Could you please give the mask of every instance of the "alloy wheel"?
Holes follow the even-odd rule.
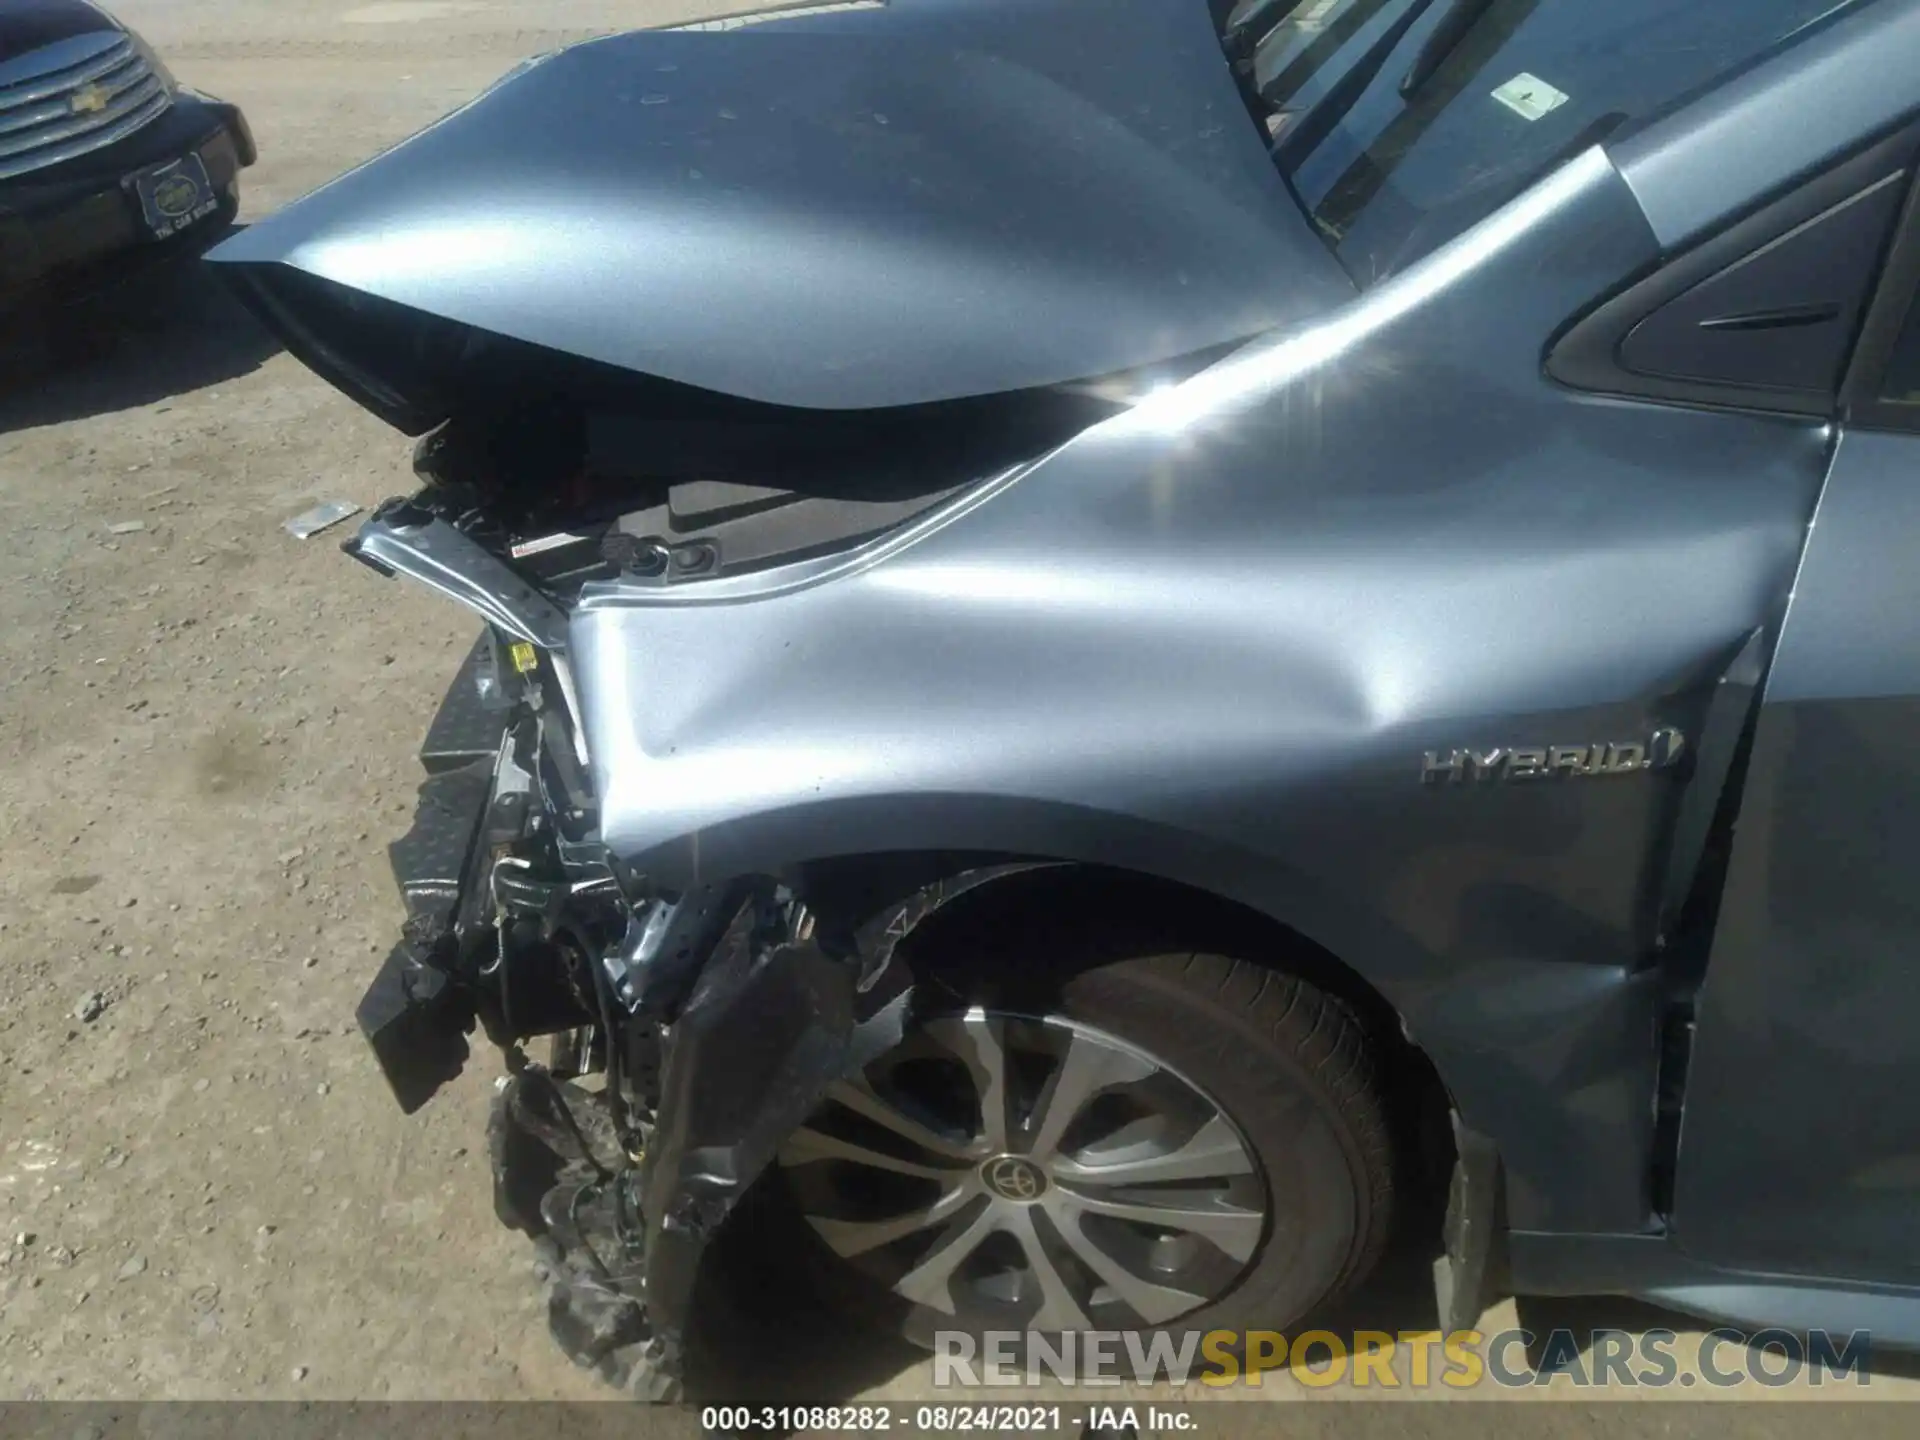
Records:
[[[807,1223],[837,1256],[926,1316],[934,1328],[1055,1332],[1152,1327],[1166,1324],[1225,1295],[1252,1261],[1265,1235],[1267,1190],[1252,1151],[1225,1112],[1195,1085],[1127,1040],[1075,1021],[975,1009],[925,1023],[858,1077],[834,1087],[825,1106],[782,1149],[780,1160]]]

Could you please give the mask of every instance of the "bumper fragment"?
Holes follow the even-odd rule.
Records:
[[[403,937],[389,954],[357,1007],[356,1019],[403,1111],[413,1113],[462,1070],[469,1052],[467,1038],[478,1017],[471,999],[450,973],[458,958],[456,927],[472,866],[477,838],[492,795],[492,768],[488,761],[476,760],[429,776],[420,787],[412,828],[389,847],[390,863],[407,911]]]
[[[459,1075],[469,1054],[467,1035],[475,1019],[471,1007],[463,1003],[449,977],[419,960],[404,940],[391,951],[356,1009],[356,1020],[403,1111],[410,1114],[421,1108],[441,1086]]]
[[[405,903],[409,926],[430,944],[453,921],[459,907],[480,822],[487,809],[492,789],[492,763],[483,759],[432,775],[419,787],[413,824],[407,833],[389,846],[389,863]]]

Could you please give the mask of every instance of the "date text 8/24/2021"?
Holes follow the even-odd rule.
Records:
[[[806,1431],[964,1433],[1082,1433],[1090,1429],[1097,1432],[1191,1432],[1200,1426],[1190,1406],[1106,1405],[1089,1406],[962,1404],[903,1406],[876,1404],[840,1406],[711,1406],[702,1410],[702,1426],[708,1433],[787,1433]]]

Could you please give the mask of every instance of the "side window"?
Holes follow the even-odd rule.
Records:
[[[1849,424],[1865,428],[1920,431],[1920,180],[1908,189],[1903,212],[1880,278],[1879,291],[1867,313],[1845,386],[1845,415]]]
[[[1894,172],[1690,287],[1636,324],[1618,345],[1618,363],[1636,375],[1788,393],[1826,404],[1836,395],[1878,271],[1880,257],[1904,192],[1904,174]]]
[[[1694,248],[1575,324],[1550,351],[1546,368],[1556,379],[1577,388],[1678,403],[1832,415],[1910,182],[1915,136],[1910,132],[1876,144]]]

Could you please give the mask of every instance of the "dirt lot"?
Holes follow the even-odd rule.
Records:
[[[164,318],[129,329],[109,352],[51,375],[17,370],[0,401],[0,675],[0,827],[8,857],[0,872],[0,1397],[599,1398],[547,1342],[524,1250],[491,1217],[482,1130],[492,1066],[485,1058],[419,1118],[400,1117],[352,1026],[352,1008],[398,917],[382,850],[411,810],[414,746],[474,627],[451,608],[347,564],[329,536],[297,543],[279,522],[321,498],[373,502],[406,485],[404,443],[273,349],[209,287],[189,286]],[[184,81],[244,104],[262,145],[241,218],[269,211],[442,114],[527,54],[603,30],[691,17],[703,7],[671,0],[332,4],[311,0],[123,0],[116,8],[154,42]],[[804,1324],[755,1362],[788,1365],[842,1391],[925,1394],[926,1370],[877,1341],[848,1346]],[[1613,1306],[1586,1319],[1643,1325],[1651,1312]]]
[[[398,917],[382,846],[408,823],[417,739],[475,627],[455,610],[345,562],[331,534],[300,544],[278,524],[319,498],[372,502],[407,486],[405,443],[269,346],[211,290],[191,287],[163,324],[131,331],[112,353],[0,397],[0,672],[5,675],[0,796],[0,1218],[0,1391],[14,1395],[522,1397],[597,1395],[546,1341],[523,1249],[491,1219],[482,1130],[491,1068],[482,1064],[417,1120],[400,1117],[352,1026],[352,1008]],[[691,13],[667,3],[317,5],[310,0],[138,0],[118,7],[193,85],[243,104],[262,146],[241,218],[266,212],[428,123],[530,53],[602,30]],[[88,1024],[75,1011],[94,992],[107,1009]]]

